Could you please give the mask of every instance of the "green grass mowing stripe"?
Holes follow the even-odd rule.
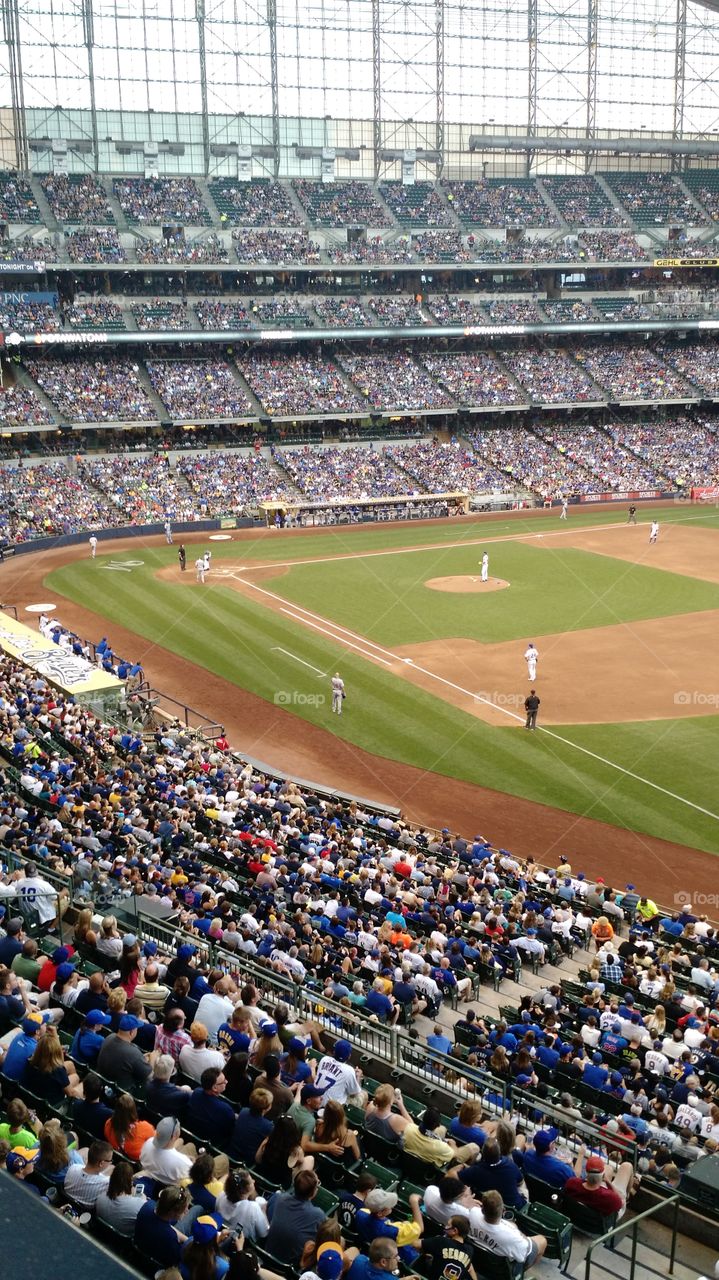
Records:
[[[106,575],[101,584],[82,561],[52,574],[47,584],[226,678],[272,701],[278,688],[314,692],[314,682],[285,657],[270,650],[279,645],[324,669],[340,665],[350,692],[346,716],[332,720],[324,707],[292,705],[295,715],[322,725],[369,751],[562,808],[654,834],[668,836],[713,851],[716,847],[715,828],[700,814],[677,815],[675,802],[654,792],[650,803],[642,786],[631,780],[618,781],[615,771],[575,753],[568,744],[541,742],[542,735],[525,738],[521,732],[495,729],[337,646],[225,588],[190,593],[198,599],[188,606],[186,588],[157,581],[144,570],[118,584],[119,575]],[[611,748],[600,753],[613,760]]]

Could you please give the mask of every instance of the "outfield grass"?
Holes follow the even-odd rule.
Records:
[[[198,591],[154,577],[156,568],[175,561],[176,547],[142,548],[143,567],[127,574],[102,571],[107,557],[73,563],[47,576],[47,586],[271,702],[280,695],[328,693],[328,682],[276,650],[284,647],[327,674],[340,662],[350,694],[342,720],[330,716],[329,705],[295,704],[288,709],[373,753],[591,817],[716,853],[718,822],[576,750],[575,743],[712,812],[717,812],[719,740],[719,716],[634,724],[555,727],[550,734],[525,735],[510,728],[495,728],[377,667],[360,656],[215,582],[210,590]],[[491,573],[512,580],[513,591],[491,594],[492,614],[480,615],[478,596],[440,596],[420,585],[424,577],[466,572],[464,557],[475,565],[482,548],[462,548],[293,568],[267,586],[384,644],[408,643],[443,635],[472,634],[484,640],[509,639],[719,606],[719,586],[570,549],[553,553],[510,541],[491,549]],[[393,527],[213,545],[213,561],[281,560],[318,557],[429,542],[460,542],[518,532],[516,521],[428,527],[409,531]],[[695,508],[678,507],[658,515],[664,523],[697,515]],[[577,525],[607,524],[607,514],[590,511],[573,518]],[[717,513],[702,513],[702,526],[719,527]],[[522,521],[522,529],[548,529],[546,520]],[[444,608],[455,604],[464,610],[461,629],[458,614]],[[505,574],[499,562],[505,558],[514,568]],[[201,707],[201,685],[193,701]]]

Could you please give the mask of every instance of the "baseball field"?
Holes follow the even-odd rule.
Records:
[[[310,779],[348,786],[360,795],[393,802],[424,821],[458,821],[447,809],[451,799],[477,830],[498,823],[488,834],[512,847],[512,818],[522,813],[520,842],[541,852],[581,845],[581,824],[594,821],[596,839],[621,860],[625,834],[666,868],[668,849],[681,846],[714,854],[719,848],[719,681],[714,657],[719,631],[719,512],[689,505],[639,510],[637,525],[628,525],[626,509],[573,509],[565,522],[554,513],[518,514],[446,523],[306,531],[233,531],[221,541],[195,534],[188,542],[187,571],[180,572],[176,545],[130,539],[100,546],[94,562],[85,545],[18,559],[2,579],[3,596],[22,607],[33,600],[56,600],[59,620],[96,640],[107,633],[116,652],[141,660],[153,683],[228,724],[233,742],[257,758]],[[540,650],[535,686],[541,699],[537,733],[525,732],[523,703],[530,686],[523,654],[530,640]],[[329,680],[337,670],[345,682],[344,714],[331,714]],[[201,549],[212,550],[212,567],[204,585],[196,581],[194,560]],[[650,519],[660,520],[659,540],[649,545]],[[489,554],[489,582],[480,582],[480,560]],[[555,818],[544,831],[542,814]]]

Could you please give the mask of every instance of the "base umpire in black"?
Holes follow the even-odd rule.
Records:
[[[533,730],[536,729],[536,724],[537,714],[540,704],[540,699],[533,688],[526,698],[524,704],[526,715],[526,719],[525,728]]]

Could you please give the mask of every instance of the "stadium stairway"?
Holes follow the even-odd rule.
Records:
[[[144,363],[141,361],[136,361],[138,380],[144,388],[160,422],[167,421],[172,417],[169,411],[154,388]]]
[[[680,174],[675,174],[674,177],[684,196],[690,199],[694,208],[697,212],[696,224],[706,229],[707,219],[707,211],[698,199],[690,189],[682,180]]]
[[[35,200],[40,211],[42,221],[52,234],[52,238],[56,243],[56,235],[60,230],[60,224],[54,214],[45,194],[39,178],[30,178],[30,184]]]
[[[536,184],[541,196],[552,212],[557,221],[558,227],[564,232],[569,226],[545,185],[541,179],[537,179]]]
[[[23,364],[15,366],[17,374],[17,382],[31,390],[35,396],[58,426],[68,425],[69,420],[31,377]]]
[[[108,202],[114,216],[117,233],[128,232],[130,228],[124,213],[120,205],[113,192],[112,181],[112,177],[103,177],[98,175],[97,180],[102,186],[108,197]]]
[[[633,1280],[653,1280],[667,1276],[671,1244],[671,1231],[650,1217],[637,1227],[637,1248]],[[606,1280],[607,1275],[619,1280],[631,1280],[632,1233],[628,1230],[618,1237],[613,1251],[601,1245],[592,1254],[588,1280]],[[673,1280],[696,1280],[700,1275],[713,1276],[715,1256],[712,1250],[685,1235],[678,1235],[675,1261],[672,1273]],[[574,1280],[587,1280],[586,1254],[590,1241],[575,1233],[572,1257],[567,1275]],[[544,1262],[531,1270],[533,1275],[543,1277],[554,1264]],[[630,1213],[626,1220],[629,1225],[632,1219]]]
[[[629,227],[632,231],[636,232],[637,226],[630,214],[619,201],[616,194],[600,174],[594,173],[595,180],[607,198],[610,204],[613,209],[619,209],[622,215],[626,220]]]

